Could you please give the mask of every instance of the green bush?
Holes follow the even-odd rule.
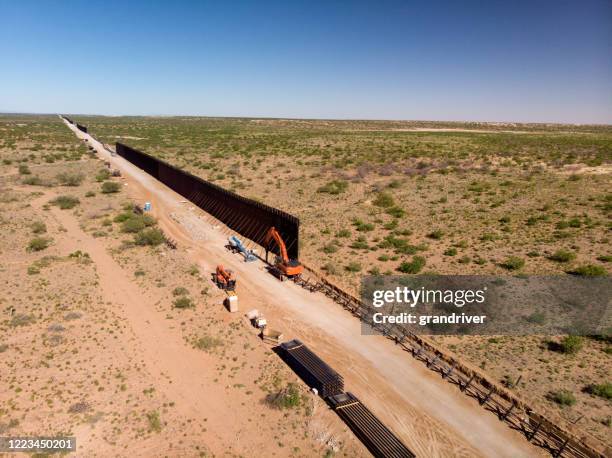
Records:
[[[582,348],[584,344],[584,340],[583,337],[575,335],[568,335],[561,340],[560,347],[561,351],[566,354],[575,354],[579,352]]]
[[[73,196],[63,195],[57,197],[49,202],[52,203],[50,204],[59,206],[60,209],[73,209],[76,205],[80,203],[80,200]]]
[[[101,192],[105,194],[114,193],[116,193],[120,191],[121,186],[119,183],[111,181],[106,181],[102,183],[101,188]]]
[[[421,271],[424,266],[426,265],[426,261],[424,257],[420,256],[414,256],[410,262],[406,261],[401,263],[397,270],[403,273],[410,274],[416,274]]]
[[[451,248],[446,249],[443,254],[447,256],[453,256],[457,255],[457,249],[453,247],[449,247]]]
[[[139,232],[147,227],[155,226],[156,222],[154,218],[148,215],[141,215],[130,213],[127,218],[123,220],[121,227],[121,231],[127,233],[135,233]],[[114,219],[117,221],[117,218]]]
[[[401,208],[396,206],[385,209],[386,213],[396,218],[401,218],[405,215],[405,211]]]
[[[346,265],[345,269],[350,272],[358,272],[362,270],[362,267],[360,263],[353,261]]]
[[[549,393],[548,398],[552,401],[562,406],[571,406],[576,403],[576,399],[574,395],[570,391],[566,390],[562,390],[558,391]]]
[[[36,176],[29,176],[23,179],[22,178],[22,183],[26,185],[38,186],[42,185],[42,180],[40,177]]]
[[[500,264],[501,266],[502,267],[508,270],[518,270],[525,266],[525,260],[519,257],[514,256],[510,256],[504,261]]]
[[[395,202],[391,194],[390,194],[386,192],[380,192],[375,199],[374,198],[373,204],[377,206],[387,208],[395,206]]]
[[[95,178],[97,182],[102,182],[109,179],[111,176],[111,174],[109,170],[107,169],[102,169],[96,174]]]
[[[84,178],[84,174],[77,173],[61,172],[56,177],[60,183],[65,186],[79,186],[82,182]]]
[[[346,191],[348,187],[348,182],[343,180],[334,180],[318,188],[316,192],[322,193],[326,193],[330,194],[335,195],[342,193]]]
[[[322,247],[322,251],[327,254],[331,254],[337,252],[338,250],[338,246],[332,243],[328,243]]]
[[[134,240],[137,245],[145,246],[146,245],[152,246],[156,246],[164,242],[164,235],[160,229],[154,228],[148,228],[139,232],[134,236]]]
[[[149,430],[153,432],[158,432],[158,433],[162,430],[162,426],[160,416],[158,411],[152,411],[146,414],[149,426]]]
[[[347,238],[351,236],[351,231],[347,229],[342,229],[336,233],[336,237],[343,238]]]
[[[207,335],[205,335],[196,340],[193,345],[200,350],[208,351],[223,345],[223,341],[221,339]]]
[[[42,251],[50,246],[52,240],[49,238],[38,237],[33,239],[29,242],[27,249],[27,251],[34,252]]]
[[[177,296],[185,296],[189,294],[189,292],[187,288],[183,287],[177,287],[173,290],[172,294],[176,297]]]
[[[196,306],[193,302],[190,297],[185,296],[181,296],[176,299],[173,303],[175,308],[184,309],[190,308],[194,308]]]
[[[278,409],[290,409],[299,407],[301,404],[301,397],[297,385],[293,383],[288,383],[287,387],[279,391],[278,393],[269,395],[266,399],[269,404],[274,407]]]
[[[31,224],[31,229],[34,234],[39,234],[47,232],[47,228],[44,222],[40,221],[36,221]]]
[[[444,232],[443,231],[438,229],[433,231],[428,234],[427,233],[427,237],[435,240],[439,240],[444,236]]]
[[[549,259],[557,262],[564,263],[569,262],[575,259],[576,255],[574,255],[576,254],[566,250],[561,249],[559,250],[558,250],[550,256],[549,255]]]
[[[589,277],[602,276],[606,276],[607,272],[605,268],[601,266],[589,264],[583,266],[577,267],[577,268],[567,272],[568,273],[575,275]]]
[[[595,385],[590,385],[585,389],[588,393],[608,400],[612,400],[612,383],[606,381],[606,383]]]
[[[20,164],[18,168],[19,174],[22,175],[30,175],[31,173],[30,169],[29,169],[28,165],[24,164]]]

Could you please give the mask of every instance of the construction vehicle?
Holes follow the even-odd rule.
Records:
[[[268,256],[269,246],[272,241],[274,241],[278,247],[280,252],[280,256],[277,256],[273,267],[273,273],[282,281],[284,277],[295,278],[299,277],[303,271],[303,267],[299,261],[295,259],[289,259],[284,241],[279,233],[274,227],[270,227],[264,239],[264,245],[266,248],[266,262],[268,262]]]
[[[252,250],[247,250],[245,246],[242,243],[240,239],[239,240],[236,236],[232,236],[228,238],[228,243],[227,247],[233,252],[239,252],[243,254],[245,262],[251,262],[256,260],[256,256]]]
[[[236,279],[234,274],[232,270],[227,270],[221,265],[216,266],[216,271],[213,275],[213,279],[217,286],[221,289],[228,291],[234,291],[236,286]]]

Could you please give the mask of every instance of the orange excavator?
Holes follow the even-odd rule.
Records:
[[[276,257],[274,265],[275,274],[282,280],[286,277],[292,278],[300,276],[303,271],[303,267],[297,259],[289,259],[284,241],[281,236],[275,228],[276,227],[271,227],[266,234],[264,241],[264,245],[266,248],[266,260],[267,262],[268,246],[273,240],[279,248],[281,255]]]
[[[234,291],[236,286],[236,279],[234,274],[232,270],[227,270],[221,265],[216,266],[216,272],[213,276],[213,279],[219,288],[228,291]]]

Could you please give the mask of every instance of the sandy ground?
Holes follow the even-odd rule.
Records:
[[[118,156],[113,157],[89,136],[73,129],[79,138],[87,138],[101,156],[123,172],[130,195],[141,202],[153,202],[153,212],[165,232],[185,247],[204,271],[211,272],[216,264],[222,263],[238,272],[240,307],[244,311],[256,308],[265,313],[274,328],[282,330],[287,338],[297,337],[303,340],[344,376],[347,389],[353,392],[412,449],[420,456],[485,456],[514,457],[543,455],[543,451],[529,444],[520,433],[513,431],[456,389],[383,337],[361,335],[359,321],[323,295],[310,293],[289,282],[282,283],[267,273],[262,262],[244,264],[239,256],[230,254],[224,247],[228,234],[211,218],[166,187]],[[132,297],[129,314],[142,340],[151,344],[144,352],[161,370],[177,381],[173,388],[179,388],[185,409],[199,408],[197,375],[205,372],[206,360],[200,356],[192,355],[172,335],[168,340],[166,324],[159,316],[149,316],[139,307],[139,297]],[[214,401],[209,407],[212,411],[211,418],[226,418],[233,415],[226,406]],[[148,326],[137,329],[144,313]],[[219,430],[219,441],[232,440]],[[120,281],[111,277],[106,280],[109,287]],[[158,347],[160,341],[168,341],[166,346]],[[104,266],[105,260],[101,256],[97,261]],[[182,358],[175,358],[179,350]]]

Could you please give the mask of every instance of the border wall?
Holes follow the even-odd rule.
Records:
[[[175,167],[159,159],[120,143],[116,143],[116,153],[152,176],[226,225],[231,229],[265,248],[264,239],[269,228],[274,226],[281,235],[286,245],[289,257],[295,259],[299,258],[299,219],[280,210],[241,196]],[[275,244],[270,247],[270,251],[280,254]]]

